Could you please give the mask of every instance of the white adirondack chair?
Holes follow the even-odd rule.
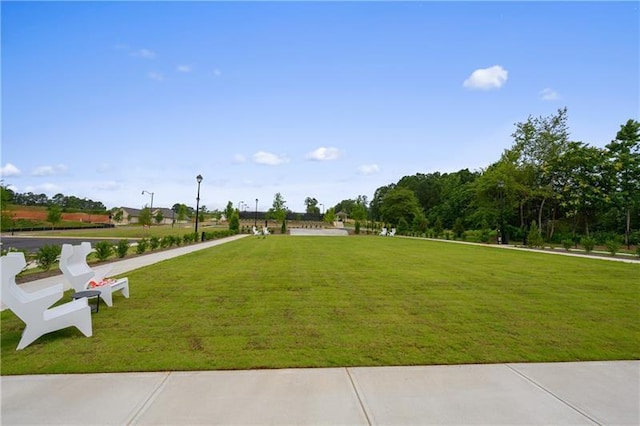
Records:
[[[109,271],[102,270],[98,272],[90,268],[86,260],[87,255],[91,252],[91,244],[88,242],[83,242],[79,245],[63,244],[61,252],[59,265],[60,269],[72,288],[76,291],[95,290],[100,292],[100,296],[107,306],[113,306],[112,292],[121,291],[125,298],[129,298],[129,287],[128,278],[120,278],[109,284],[95,287],[90,286],[91,282],[100,283]]]
[[[262,235],[260,231],[259,232],[255,226],[253,226],[252,229],[254,235],[256,236],[260,236]]]
[[[16,350],[21,350],[45,334],[72,326],[76,327],[87,337],[92,336],[91,309],[86,298],[81,298],[50,308],[54,303],[64,296],[63,285],[59,284],[34,292],[27,292],[21,289],[15,282],[15,277],[26,265],[24,254],[20,252],[14,252],[1,257],[2,303],[14,312],[26,325]]]
[[[390,232],[388,233],[388,237],[389,236],[393,237],[394,236],[396,232],[396,228],[392,228]]]
[[[265,236],[270,234],[268,227],[264,226],[266,227],[263,227],[263,235],[265,235]]]
[[[383,227],[380,232],[379,235],[381,236],[385,236],[387,235],[387,231],[386,227]]]

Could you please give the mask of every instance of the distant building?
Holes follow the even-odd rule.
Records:
[[[143,209],[130,208],[128,207],[121,207],[112,212],[112,222],[116,225],[123,225],[139,223],[139,217]],[[162,225],[170,225],[173,223],[188,223],[189,220],[178,221],[176,213],[172,210],[168,208],[154,208],[151,213],[153,220],[153,225],[158,224],[155,220],[155,218],[160,211],[163,217],[162,221],[159,224]],[[122,217],[120,221],[115,220],[119,212],[122,212]]]

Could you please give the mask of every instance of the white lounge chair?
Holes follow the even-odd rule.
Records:
[[[264,226],[266,227],[263,227],[263,235],[265,235],[265,236],[270,234],[268,227]]]
[[[254,235],[256,236],[260,236],[262,235],[260,231],[259,232],[255,226],[253,226],[252,229]]]
[[[387,231],[386,227],[383,227],[380,232],[379,235],[381,236],[385,236],[387,235]]]
[[[91,309],[86,298],[82,298],[50,308],[54,303],[63,297],[64,293],[62,284],[55,285],[35,292],[27,292],[21,289],[15,282],[15,277],[26,265],[24,254],[20,252],[14,252],[1,257],[2,300],[3,304],[13,311],[26,325],[16,350],[21,350],[45,334],[72,326],[76,327],[87,337],[92,336]]]
[[[389,236],[393,237],[394,236],[396,232],[396,228],[392,228],[390,232],[388,233],[388,237]]]
[[[79,245],[63,244],[61,252],[59,266],[65,277],[71,286],[76,291],[93,290],[100,291],[100,296],[107,306],[113,306],[113,301],[112,294],[117,291],[121,291],[125,298],[129,298],[129,287],[128,278],[120,278],[108,284],[93,287],[91,282],[101,283],[108,272],[103,270],[99,272],[92,270],[88,265],[86,259],[87,255],[91,252],[91,244],[88,242],[84,242]]]

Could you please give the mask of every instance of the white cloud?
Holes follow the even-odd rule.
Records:
[[[559,96],[557,92],[550,88],[546,88],[539,92],[540,98],[541,100],[550,101],[559,99]]]
[[[259,151],[253,155],[253,161],[258,164],[271,165],[278,165],[289,162],[289,160],[286,156],[282,155],[278,155],[262,151]]]
[[[232,161],[234,165],[235,164],[242,164],[246,162],[246,158],[244,155],[240,154],[235,154]]]
[[[342,153],[337,148],[329,147],[321,147],[311,152],[306,155],[306,159],[316,161],[329,161],[338,159]]]
[[[164,80],[164,76],[162,73],[158,72],[149,72],[148,75],[149,78],[155,81],[156,81],[160,82]]]
[[[463,85],[465,88],[472,89],[488,90],[500,88],[506,83],[508,76],[508,71],[499,65],[494,65],[494,66],[487,68],[475,70],[464,82]]]
[[[49,166],[44,166],[38,167],[32,171],[31,176],[47,176],[63,174],[67,171],[67,166],[60,164],[59,165]]]
[[[376,164],[371,164],[367,165],[361,165],[358,169],[358,173],[362,175],[369,175],[374,174],[380,171],[380,167]]]
[[[149,59],[153,59],[156,55],[157,54],[153,51],[148,49],[140,49],[131,53],[131,56],[140,57],[140,58]]]
[[[17,167],[10,163],[7,163],[4,167],[0,168],[0,176],[4,177],[13,176],[18,176],[22,173],[21,172]]]
[[[177,69],[178,72],[187,73],[189,73],[193,71],[193,66],[189,65],[178,65],[176,69]]]
[[[63,188],[55,184],[49,183],[45,183],[40,185],[34,186],[27,186],[24,191],[24,192],[43,193],[54,194],[63,192]]]

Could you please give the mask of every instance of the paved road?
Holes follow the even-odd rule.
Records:
[[[2,244],[2,249],[4,250],[10,247],[29,252],[35,252],[40,248],[47,244],[50,245],[74,244],[78,244],[83,241],[89,241],[93,244],[102,241],[112,239],[110,238],[98,238],[76,237],[54,237],[32,236],[28,237],[22,236],[16,236],[2,235],[0,240]],[[118,241],[120,238],[116,238]]]

